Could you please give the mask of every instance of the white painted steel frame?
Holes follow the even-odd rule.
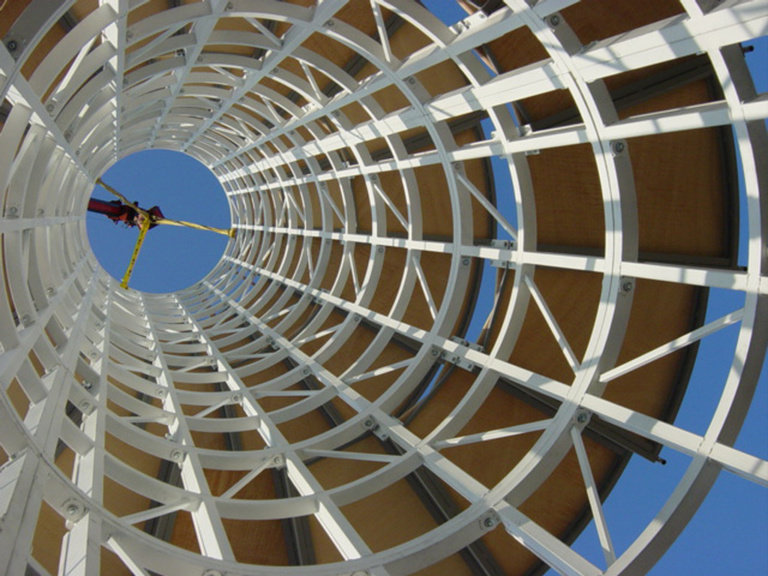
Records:
[[[347,562],[290,569],[290,573],[408,574],[438,561],[500,526],[555,570],[563,574],[640,573],[649,569],[684,526],[723,469],[768,486],[768,461],[732,448],[765,357],[768,326],[766,262],[767,94],[756,94],[737,43],[768,34],[768,1],[747,0],[719,3],[681,1],[681,14],[628,34],[582,47],[560,12],[577,0],[510,1],[491,16],[478,13],[449,29],[414,1],[370,0],[377,30],[372,38],[334,16],[348,2],[327,0],[310,9],[287,3],[245,0],[197,2],[127,23],[145,1],[105,0],[48,54],[27,81],[19,70],[71,1],[35,20],[36,0],[25,13],[26,42],[14,52],[0,46],[0,94],[12,107],[0,133],[0,189],[3,193],[3,270],[9,291],[0,291],[1,446],[10,459],[0,470],[0,573],[23,573],[28,564],[43,574],[30,546],[43,500],[71,523],[62,545],[61,569],[67,574],[97,574],[102,545],[116,553],[134,574],[288,573],[282,568],[235,563],[221,519],[282,519],[314,514]],[[175,295],[145,295],[120,290],[100,269],[88,247],[83,213],[93,180],[116,159],[150,146],[186,151],[211,167],[227,190],[237,234],[221,261],[204,281]],[[637,261],[637,228],[631,159],[633,137],[730,125],[742,162],[749,217],[746,270],[728,270]],[[614,550],[580,435],[591,415],[692,457],[687,472],[656,517],[627,550]],[[710,425],[699,435],[600,398],[608,381],[734,324],[740,327],[733,363]],[[605,250],[596,257],[537,252],[533,191],[525,154],[579,144],[590,145],[605,205]],[[423,465],[468,501],[466,511],[405,544],[375,554],[343,515],[340,507],[379,492]],[[743,293],[744,307],[620,366],[615,366],[630,311],[634,278],[720,288]],[[707,53],[725,97],[719,101],[620,120],[602,81],[606,77],[697,53]],[[597,567],[523,515],[517,507],[537,489],[572,447],[576,452],[608,567]],[[490,350],[478,350],[451,339],[473,264],[500,261],[516,272],[500,338]],[[586,271],[602,275],[602,292],[586,354],[578,359],[536,285],[536,267]],[[424,438],[415,435],[391,414],[442,357],[476,369],[473,385],[452,412]],[[500,377],[556,400],[560,407],[550,420],[459,437]],[[441,454],[446,447],[541,431],[533,449],[495,486],[484,486]],[[507,362],[530,306],[539,308],[575,376],[560,383]],[[495,76],[473,50],[525,26],[548,52],[545,61]],[[535,131],[520,125],[506,104],[558,90],[569,90],[582,121],[562,128]],[[497,156],[507,163],[516,204],[517,229],[477,190],[464,172],[463,161]],[[425,239],[417,170],[441,165],[451,206],[452,237],[443,241]],[[130,527],[143,520],[185,509],[193,518],[202,554],[185,553]],[[306,415],[334,398],[343,402],[356,416],[322,434],[291,444],[277,426]],[[105,449],[107,433],[154,457],[180,464],[184,486],[177,488],[146,476]],[[382,462],[384,467],[355,482],[325,491],[305,462],[318,456]],[[300,495],[277,502],[233,499],[246,482],[270,467],[284,467]],[[350,48],[377,69],[361,82],[304,45],[318,34]],[[267,446],[263,451],[225,452],[195,447],[191,431],[230,432],[257,430]],[[428,46],[399,60],[386,36],[382,8],[392,10],[430,39]],[[161,505],[120,519],[103,507],[104,476]],[[372,307],[387,254],[405,250],[404,275],[390,309],[382,314]],[[472,227],[473,196],[515,241],[508,246],[475,246]],[[449,60],[461,70],[469,85],[445,94],[431,95],[416,75]],[[362,321],[378,331],[368,349],[339,375],[324,364],[347,343]],[[459,146],[444,122],[478,110],[487,113],[492,128],[483,140]],[[340,447],[369,430],[398,444],[401,456],[344,452]],[[217,498],[209,493],[204,468],[249,471],[244,480]],[[287,389],[310,375],[319,385],[285,408],[265,413],[258,398],[293,394]],[[419,346],[406,361],[371,368],[396,334]],[[354,390],[353,384],[383,373],[398,374],[387,392],[371,403]],[[359,231],[351,182],[361,177],[371,206],[371,232]],[[423,253],[450,256],[450,271],[443,291],[420,265]],[[422,296],[434,320],[427,329],[402,322],[409,300]],[[407,99],[407,108],[387,114],[372,95],[392,85]],[[435,149],[414,155],[407,153],[402,133],[423,128]],[[296,368],[249,389],[242,379],[287,360]],[[54,452],[60,439],[76,453],[72,478],[55,466]],[[261,60],[207,51],[207,44],[263,49]],[[380,179],[396,172],[407,203],[400,211]],[[254,30],[229,34],[215,28],[219,20],[245,17]],[[246,417],[208,420],[206,415],[229,403],[242,407]],[[21,414],[9,399],[10,386],[21,388],[31,405]],[[376,162],[366,145],[382,137],[392,156]],[[223,392],[194,392],[174,387],[175,383],[219,384]],[[298,93],[302,106],[269,88],[265,77]],[[370,119],[354,124],[343,110],[358,104]],[[311,307],[316,316],[296,334],[287,331]],[[81,411],[80,425],[63,416],[67,400]],[[148,422],[168,427],[165,439],[142,429]],[[287,58],[298,62],[304,77],[280,67]],[[340,89],[332,97],[322,92],[318,77]],[[343,251],[338,270],[330,265],[334,244]],[[287,24],[279,38],[263,22]],[[301,346],[326,338],[311,356]],[[355,300],[340,296],[351,281]],[[324,328],[334,311],[344,319]],[[126,388],[158,402],[139,401]],[[185,416],[181,405],[200,408]]]

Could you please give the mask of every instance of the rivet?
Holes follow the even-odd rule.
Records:
[[[78,506],[75,504],[71,504],[66,507],[66,512],[68,516],[73,516],[77,515],[80,510]]]
[[[379,253],[383,253],[384,252],[384,248],[383,246],[379,246],[377,249],[378,254]]]
[[[13,40],[9,40],[6,45],[8,50],[12,52],[16,51],[18,49],[18,45],[17,41]]]
[[[618,142],[613,143],[612,147],[613,151],[615,154],[619,154],[623,153],[625,149],[625,143],[620,141]]]
[[[561,20],[559,15],[556,14],[549,17],[549,24],[554,27],[558,26],[560,24]]]
[[[577,415],[576,419],[578,423],[582,424],[586,423],[588,419],[588,415],[584,412],[582,412]]]
[[[55,108],[54,104],[50,103],[46,105],[46,109],[49,113],[53,112]]]
[[[495,526],[495,522],[493,518],[492,517],[488,517],[484,519],[483,523],[486,528],[491,528]]]
[[[309,373],[310,372],[308,368],[304,368],[302,371],[302,372],[304,375],[308,375]]]
[[[626,279],[622,281],[621,287],[624,292],[627,293],[632,291],[634,286],[634,285],[631,279]]]
[[[470,258],[466,257],[462,259],[462,265],[467,266],[470,264]]]

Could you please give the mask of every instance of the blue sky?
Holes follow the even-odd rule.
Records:
[[[103,176],[104,181],[146,209],[158,204],[167,218],[194,222],[225,229],[231,226],[230,212],[224,191],[211,171],[198,161],[182,153],[164,150],[151,150],[133,154],[112,166]],[[219,260],[228,242],[228,237],[214,233],[172,226],[158,226],[148,232],[129,285],[133,288],[147,292],[171,292],[190,286],[207,274]],[[115,224],[102,215],[87,213],[87,226],[90,243],[102,266],[115,278],[122,279],[136,242],[138,229]],[[97,198],[110,200],[114,197],[98,185],[93,194]]]
[[[651,572],[655,576],[677,576],[681,574],[768,574],[768,491],[727,473],[722,473],[706,501],[682,535]],[[201,164],[183,154],[165,151],[148,151],[135,154],[119,162],[104,175],[105,181],[145,208],[158,203],[168,218],[192,221],[223,228],[229,228],[230,216],[224,193],[214,176]],[[226,246],[227,238],[216,234],[167,226],[156,228],[149,232],[131,282],[132,287],[149,292],[169,292],[191,285],[213,268]],[[650,463],[640,458],[632,458],[623,477],[605,504],[605,511],[616,549],[619,555],[656,514],[690,463],[687,457],[666,450],[661,454],[669,463],[665,466]],[[702,341],[697,363],[676,424],[695,432],[702,432],[714,409],[734,349],[737,330],[736,325]],[[92,247],[103,266],[116,278],[121,278],[134,246],[138,231],[114,225],[103,216],[88,214],[87,225]],[[753,405],[736,447],[768,459],[768,373],[765,368]],[[761,38],[747,60],[755,76],[759,92],[768,92],[768,38]],[[725,291],[712,291],[707,322],[739,307],[739,296]],[[604,565],[594,526],[589,525],[574,547],[599,567]],[[442,0],[424,0],[425,4],[451,25],[465,14],[455,3]],[[497,177],[497,194],[501,202],[513,196],[502,170]],[[492,275],[489,271],[480,300],[492,299]],[[108,193],[97,187],[94,197],[111,199]],[[511,215],[512,205],[509,201],[503,212]],[[476,335],[480,328],[475,323],[469,335]]]

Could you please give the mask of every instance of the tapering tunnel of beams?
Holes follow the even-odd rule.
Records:
[[[0,572],[47,574],[439,574],[640,573],[651,567],[688,520],[722,469],[765,485],[767,462],[733,447],[766,354],[765,250],[766,98],[755,91],[739,44],[768,33],[767,2],[622,1],[458,2],[463,12],[448,25],[416,0],[307,1],[18,0],[0,11],[2,254],[4,289],[0,291],[1,397],[0,410]],[[202,281],[178,293],[157,295],[122,289],[95,261],[85,233],[85,208],[95,180],[118,159],[149,147],[183,151],[212,168],[227,192],[236,231],[219,263]],[[602,505],[632,456],[657,463],[664,448],[690,458],[687,474],[649,524],[638,526],[626,549],[615,549]],[[738,331],[728,378],[718,383],[720,402],[701,430],[675,425],[700,344],[731,325]],[[604,556],[585,558],[569,546],[583,529],[596,530]],[[723,317],[706,319],[711,290],[733,294],[738,304]],[[738,221],[744,203],[750,219]]]

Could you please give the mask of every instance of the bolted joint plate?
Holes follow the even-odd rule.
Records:
[[[88,510],[82,503],[75,499],[72,498],[65,501],[59,508],[59,513],[65,518],[67,526],[70,529],[87,514]]]
[[[466,358],[466,354],[470,347],[461,345],[454,351],[442,351],[441,356],[445,361],[455,365],[467,371],[471,372],[476,368],[475,364]]]
[[[388,430],[384,427],[380,426],[378,422],[374,417],[369,415],[364,418],[362,424],[363,428],[367,431],[371,432],[378,438],[383,441],[388,440],[389,436]]]
[[[491,511],[481,517],[479,521],[482,531],[488,531],[493,529],[500,524],[501,518],[495,510],[491,510]]]

